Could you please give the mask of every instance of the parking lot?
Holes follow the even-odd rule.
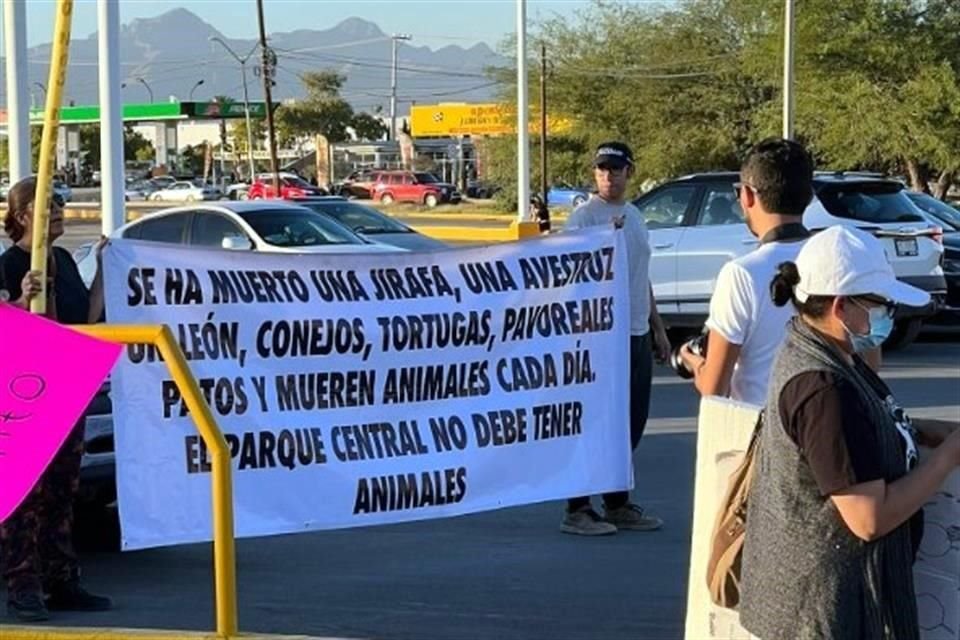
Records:
[[[697,398],[692,386],[661,366],[656,372],[651,422],[635,459],[637,501],[663,517],[667,526],[659,533],[621,533],[610,538],[587,539],[558,533],[562,504],[547,503],[445,520],[239,541],[237,551],[241,630],[294,633],[346,638],[445,639],[472,638],[640,638],[652,640],[681,638],[685,608],[694,462]],[[114,596],[117,609],[103,614],[61,614],[53,622],[64,625],[170,628],[206,630],[214,627],[210,545],[194,545],[128,553],[100,552],[83,555],[84,575],[91,588]],[[927,335],[909,349],[889,355],[883,375],[914,415],[960,420],[960,345],[954,336]],[[99,234],[97,224],[71,224],[64,245],[70,248]]]

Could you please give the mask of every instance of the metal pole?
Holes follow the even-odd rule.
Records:
[[[152,89],[142,76],[137,78],[137,81],[140,83],[147,89],[149,95],[150,103],[154,103],[154,95]]]
[[[542,222],[541,230],[546,231],[550,230],[549,208],[547,207],[548,189],[547,135],[548,131],[547,118],[547,63],[545,43],[541,43],[540,96],[540,153],[541,175],[541,192],[546,218]]]
[[[389,140],[396,140],[396,105],[397,99],[396,92],[397,88],[398,62],[398,45],[399,41],[407,41],[411,39],[411,35],[401,34],[395,34],[391,36],[392,42],[391,86],[390,109],[390,119],[391,123],[389,135]]]
[[[245,68],[245,60],[241,64],[243,87],[243,91],[245,110],[246,133],[248,148],[248,152],[249,178],[251,184],[254,181],[255,175],[255,170],[253,154],[253,138],[250,111],[248,91]]]
[[[193,85],[189,93],[188,99],[192,101],[194,92],[196,89],[205,83],[204,79],[200,79]]]
[[[267,46],[263,4],[263,0],[257,0],[260,45],[262,54],[262,75],[264,90],[271,169],[273,180],[274,197],[281,197],[280,182],[277,155],[277,151],[274,121],[272,97],[273,67],[275,62],[273,53]]]
[[[120,75],[119,50],[119,0],[98,0],[98,48],[101,156],[100,162],[101,174],[102,234],[108,236],[125,223],[124,136],[119,79]]]
[[[528,98],[526,49],[526,0],[517,0],[517,164],[518,194],[517,212],[518,222],[528,220],[530,203],[530,187],[528,115],[529,111]]]
[[[27,82],[26,5],[24,0],[6,0],[4,8],[4,28],[6,64],[7,116],[8,128],[9,158],[9,176],[11,185],[31,174],[31,156],[29,110],[29,93]]]
[[[390,107],[390,120],[391,124],[388,139],[395,140],[396,136],[396,88],[397,78],[398,42],[395,35],[392,40],[391,86]]]
[[[788,139],[794,138],[794,46],[795,24],[795,0],[786,0],[785,15],[784,58],[783,91],[783,138]]]
[[[253,155],[253,139],[251,123],[249,99],[245,65],[247,61],[259,45],[255,45],[247,55],[242,58],[235,53],[223,40],[215,36],[210,36],[209,41],[218,43],[241,65],[242,80],[244,100],[248,153],[248,161],[250,174],[249,179],[252,182],[255,176],[255,171]]]

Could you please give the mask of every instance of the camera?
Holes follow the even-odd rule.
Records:
[[[706,357],[708,346],[708,332],[705,328],[700,334],[674,348],[670,356],[669,363],[671,368],[683,379],[693,379],[694,373],[688,369],[681,356],[683,348],[689,348],[691,352],[701,357]]]

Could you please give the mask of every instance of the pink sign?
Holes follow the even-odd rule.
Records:
[[[0,354],[0,522],[4,521],[27,496],[84,412],[120,355],[123,346],[97,340],[11,306],[0,303],[0,334],[5,339]]]

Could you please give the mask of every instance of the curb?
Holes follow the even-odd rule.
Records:
[[[337,638],[296,635],[280,635],[249,633],[240,633],[229,636],[222,636],[214,632],[178,631],[164,630],[111,628],[32,627],[27,627],[0,625],[0,636],[5,640],[346,640]]]
[[[408,219],[444,222],[512,222],[517,218],[514,214],[480,213],[435,213],[411,211],[401,211],[379,210],[387,215],[401,220]],[[99,207],[77,207],[67,207],[64,213],[64,219],[69,220],[95,221],[101,219],[101,213]],[[179,206],[185,203],[171,203],[159,206],[153,204],[133,203],[127,203],[127,221],[136,219],[147,213],[173,206]],[[567,213],[554,213],[550,215],[552,221],[564,221],[567,217]]]

